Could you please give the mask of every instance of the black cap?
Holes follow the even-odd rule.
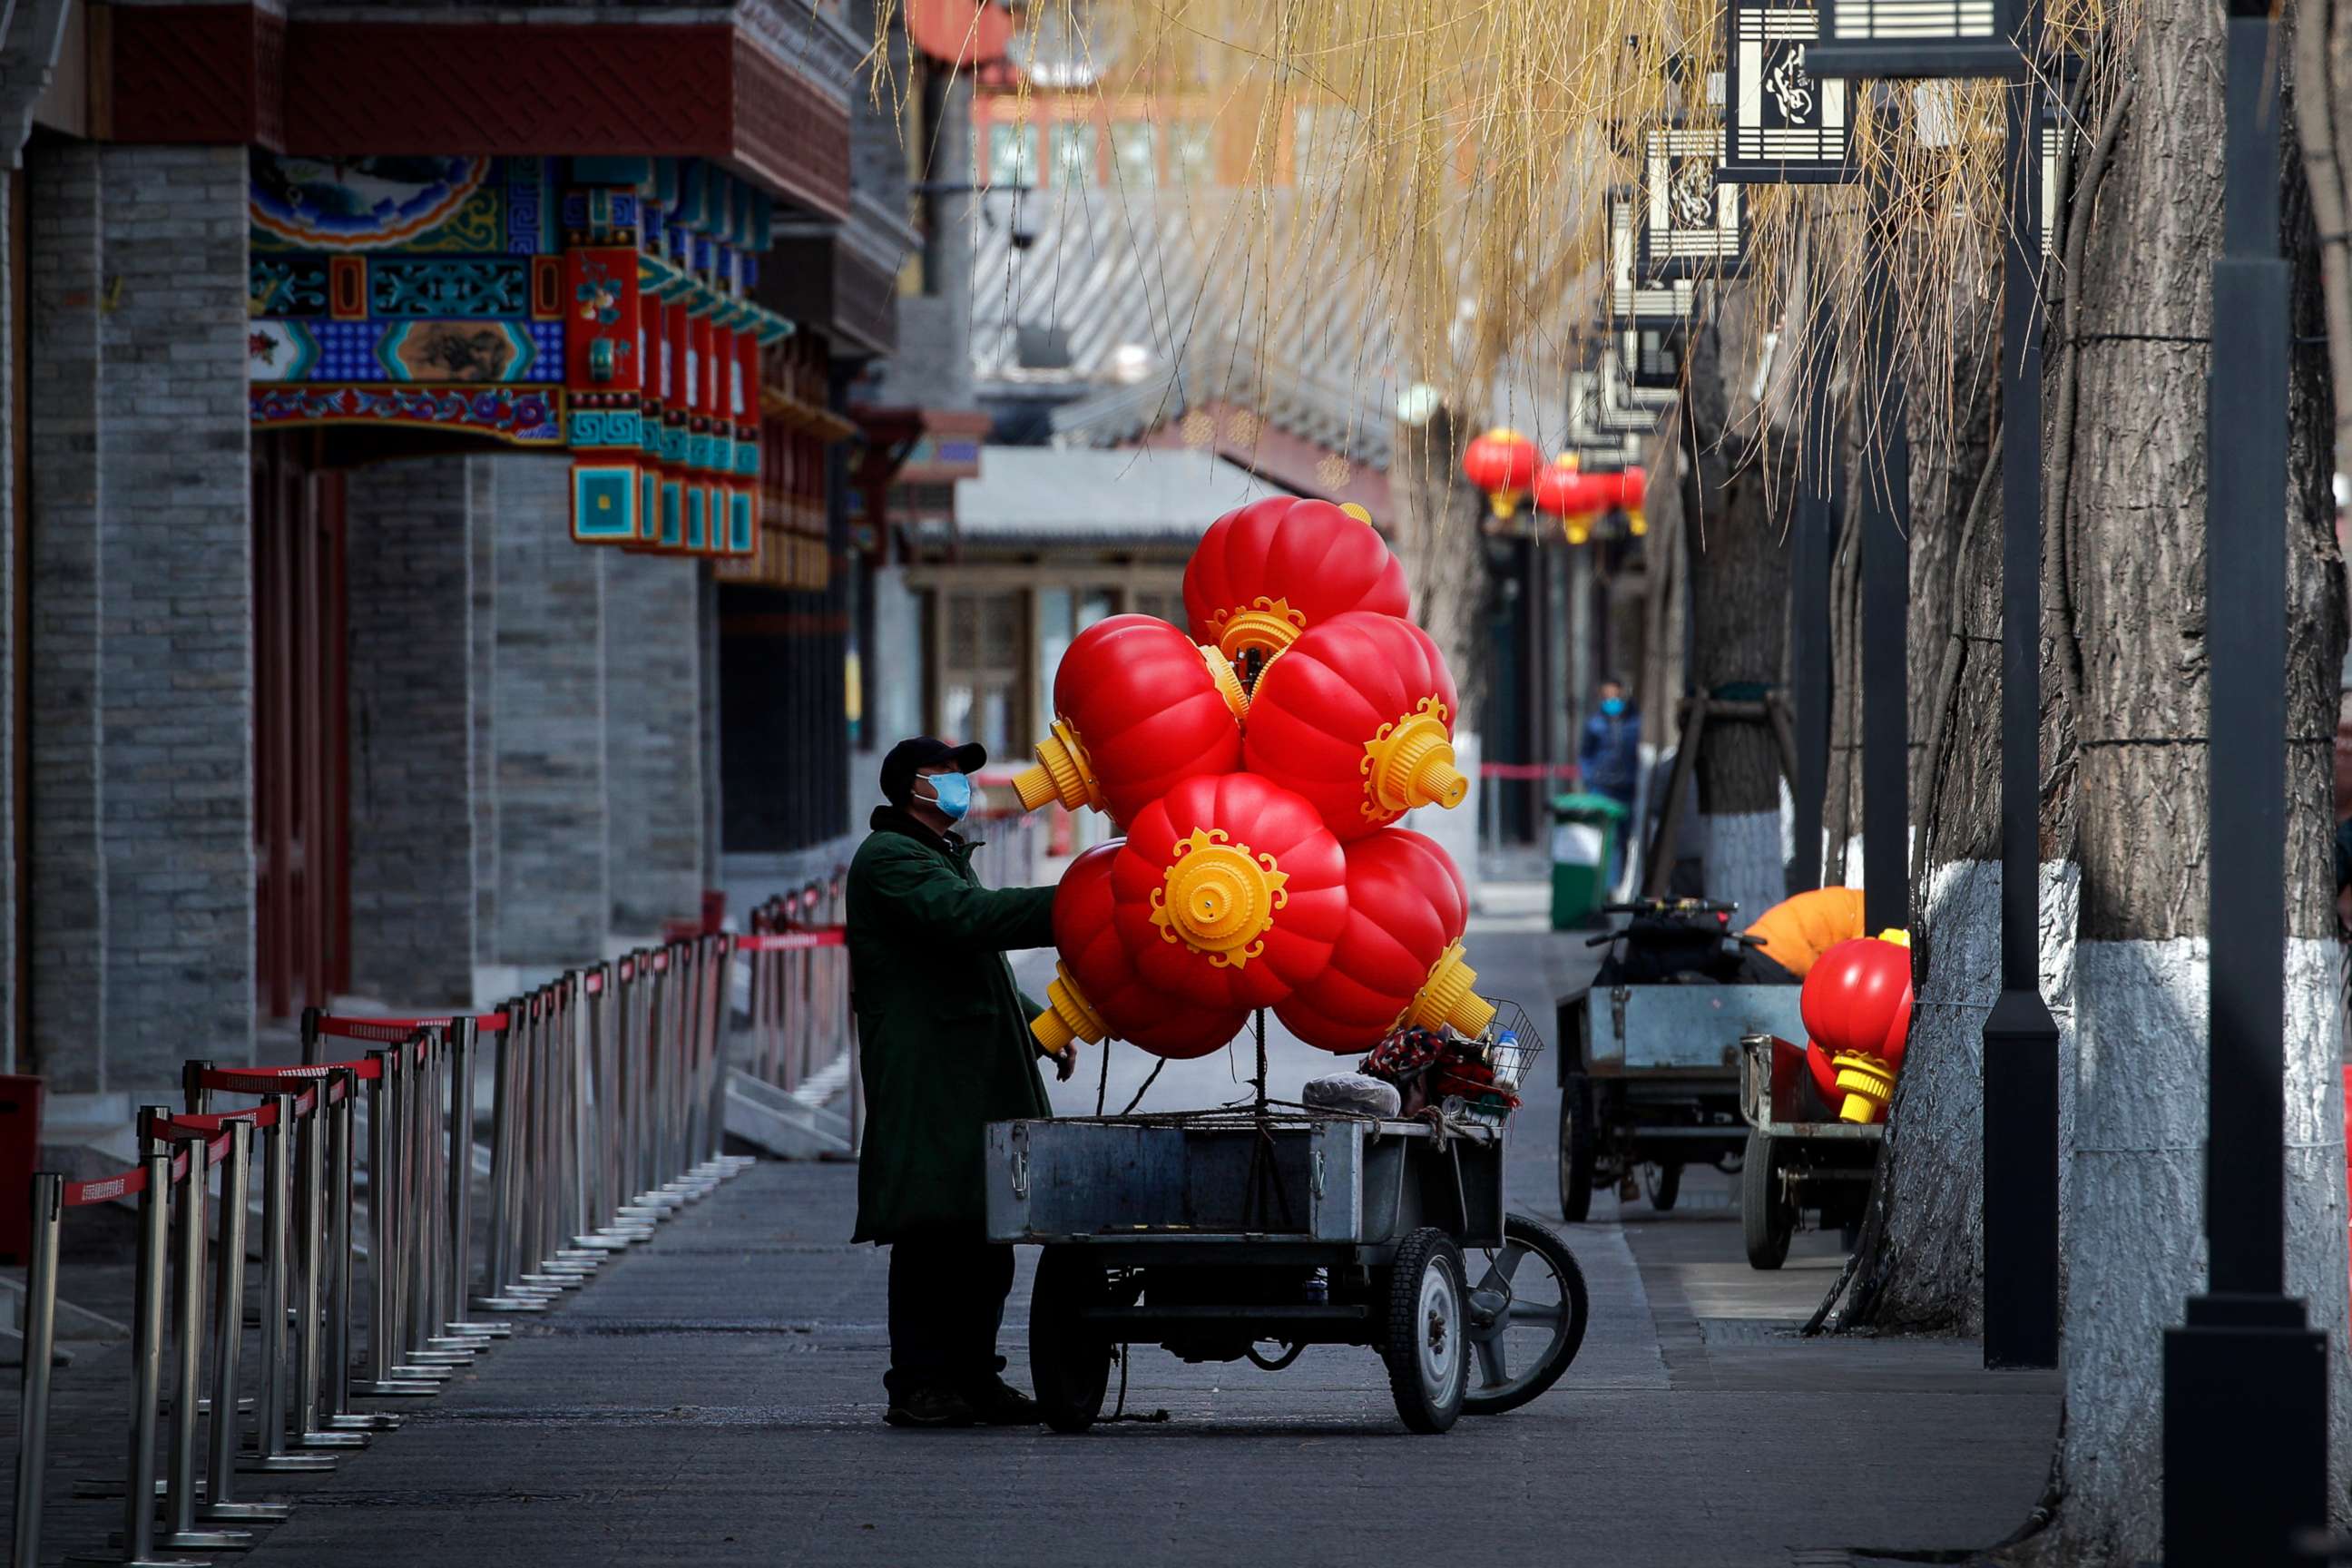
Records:
[[[934,737],[920,736],[902,740],[887,753],[880,769],[880,785],[887,801],[904,810],[910,801],[913,782],[922,769],[947,766],[964,773],[973,773],[987,763],[986,748],[975,742],[954,746]]]

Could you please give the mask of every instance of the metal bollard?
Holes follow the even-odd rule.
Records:
[[[64,1178],[55,1173],[35,1173],[30,1192],[31,1234],[26,1291],[18,1443],[14,1496],[13,1563],[32,1565],[39,1560],[51,1370],[55,1342],[55,1315]]]
[[[222,1165],[219,1256],[215,1268],[215,1284],[212,1392],[205,1498],[196,1516],[207,1522],[283,1520],[291,1514],[291,1505],[279,1500],[238,1501],[234,1493],[238,1442],[239,1366],[242,1350],[247,1194],[250,1182],[251,1123],[236,1120],[224,1128],[231,1142]],[[278,1417],[266,1406],[257,1412],[257,1424],[266,1431]],[[191,1342],[187,1352],[193,1360],[195,1346]]]
[[[287,1329],[290,1313],[289,1283],[293,1272],[291,1202],[293,1181],[291,1151],[296,1135],[295,1098],[281,1094],[268,1099],[276,1114],[273,1123],[264,1130],[263,1180],[264,1283],[261,1306],[262,1376],[257,1402],[256,1451],[242,1462],[242,1468],[257,1473],[331,1470],[341,1461],[334,1455],[291,1453],[295,1427],[289,1404]],[[313,1091],[323,1100],[323,1083]]]
[[[467,1321],[468,1304],[479,1304],[472,1290],[471,1238],[475,1063],[478,1037],[477,1021],[470,1016],[454,1019],[448,1038],[449,1106],[446,1142],[448,1180],[446,1195],[450,1260],[442,1297],[450,1331],[483,1339],[507,1337],[513,1331],[508,1324]]]
[[[396,1184],[393,1102],[398,1070],[391,1053],[381,1049],[366,1052],[366,1059],[376,1067],[376,1075],[370,1079],[368,1142],[369,1290],[367,1311],[368,1337],[365,1377],[352,1390],[370,1396],[421,1395],[438,1393],[437,1378],[432,1373],[413,1374],[396,1363],[400,1344],[397,1302],[399,1242],[393,1227]],[[338,1258],[348,1258],[350,1248],[345,1245]]]
[[[252,1541],[248,1531],[200,1529],[196,1518],[197,1434],[204,1334],[205,1251],[205,1209],[209,1171],[208,1141],[198,1135],[184,1140],[190,1168],[173,1215],[173,1284],[175,1360],[165,1505],[166,1530],[159,1544],[177,1549],[224,1550],[245,1547]],[[227,1405],[233,1420],[235,1405],[233,1394]],[[134,1479],[131,1498],[140,1498]]]
[[[318,1110],[314,1114],[304,1184],[316,1192],[323,1221],[306,1234],[306,1249],[328,1241],[324,1340],[331,1371],[322,1391],[327,1404],[322,1422],[313,1417],[320,1391],[313,1368],[312,1397],[305,1403],[305,1420],[326,1428],[310,1446],[350,1445],[350,1434],[396,1428],[404,1418],[382,1413],[357,1413],[352,1409],[352,1327],[354,1297],[352,1266],[355,1250],[355,1174],[358,1151],[357,1117],[359,1079],[349,1068],[338,1068],[321,1086]],[[305,1309],[316,1318],[315,1300]]]
[[[406,1284],[404,1295],[404,1360],[425,1366],[467,1365],[482,1346],[477,1338],[446,1335],[438,1311],[446,1211],[439,1176],[440,1037],[438,1030],[424,1030],[397,1048],[403,1060],[399,1161],[403,1173],[399,1211]]]
[[[523,1155],[522,1061],[530,1027],[530,1001],[518,996],[503,1005],[508,1026],[496,1042],[493,1064],[490,1197],[491,1212],[484,1293],[474,1298],[474,1305],[480,1310],[509,1312],[545,1310],[549,1293],[522,1281],[521,1246],[524,1222],[520,1165]]]
[[[72,1560],[119,1563],[128,1568],[193,1568],[195,1560],[158,1557],[155,1536],[157,1406],[161,1393],[166,1293],[167,1209],[170,1198],[172,1155],[154,1132],[157,1121],[169,1116],[168,1107],[147,1106],[138,1111],[142,1176],[136,1254],[131,1352],[131,1408],[129,1466],[124,1495],[125,1514],[119,1555],[105,1553],[77,1554]]]
[[[552,1010],[545,1046],[548,1066],[545,1130],[550,1155],[550,1172],[544,1196],[550,1247],[549,1264],[571,1265],[585,1275],[602,1265],[604,1251],[581,1240],[586,1220],[574,1200],[579,1189],[578,1170],[581,1154],[578,1138],[580,971],[571,971],[554,987]]]
[[[382,1339],[390,1365],[387,1375],[394,1380],[437,1384],[454,1375],[454,1368],[438,1357],[417,1352],[411,1287],[419,1266],[415,1237],[417,1205],[414,1202],[415,1167],[412,1123],[413,1047],[408,1043],[369,1054],[381,1064],[375,1092],[371,1095],[370,1229],[372,1271],[384,1306],[383,1313],[370,1324],[371,1346]]]

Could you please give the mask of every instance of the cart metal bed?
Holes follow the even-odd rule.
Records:
[[[1883,1123],[1852,1124],[1824,1114],[1807,1094],[1808,1079],[1801,1047],[1767,1033],[1753,1033],[1739,1040],[1740,1111],[1747,1129],[1742,1167],[1741,1206],[1743,1238],[1750,1266],[1765,1271],[1781,1267],[1805,1210],[1813,1208],[1850,1227],[1858,1220],[1883,1147]]]
[[[1042,1246],[1030,1320],[1032,1368],[1038,1401],[1057,1430],[1082,1431],[1099,1416],[1113,1358],[1132,1344],[1159,1344],[1188,1362],[1248,1360],[1265,1368],[1286,1366],[1309,1343],[1362,1344],[1381,1352],[1402,1418],[1415,1431],[1443,1432],[1462,1411],[1505,1410],[1544,1391],[1573,1355],[1585,1326],[1586,1294],[1571,1254],[1550,1232],[1503,1209],[1503,1128],[1468,1118],[1379,1120],[1272,1105],[1207,1112],[1004,1122],[988,1128],[986,1213],[991,1240]],[[1559,1286],[1542,1300],[1528,1294],[1537,1257]],[[1514,1349],[1539,1340],[1543,1350],[1514,1365]],[[1492,1255],[1475,1279],[1465,1251]]]

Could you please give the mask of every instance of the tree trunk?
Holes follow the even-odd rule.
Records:
[[[2081,694],[2053,771],[2058,840],[2079,862],[2081,889],[2072,971],[2075,1106],[2063,1237],[2071,1289],[2063,1305],[2066,1393],[2056,1521],[2027,1554],[2063,1563],[2137,1562],[2160,1546],[2161,1334],[2205,1280],[2201,1188],[2207,1014],[2208,667],[2205,650],[2206,345],[2213,327],[2210,278],[2221,213],[2222,15],[2192,0],[2150,0],[2126,63],[2134,82],[2082,268],[2071,280],[2074,423],[2053,427],[2053,452],[2072,439],[2064,510],[2053,519],[2055,628],[2044,672]],[[2323,841],[2333,819],[2325,757],[2344,641],[2342,584],[2333,570],[2328,485],[2331,408],[2319,333],[2315,236],[2290,153],[2284,251],[2299,265],[2290,459],[2290,803],[2287,979],[2289,1290],[2306,1296],[2315,1325],[2340,1334],[2347,1325],[2347,1255],[2330,864]],[[2337,1487],[2347,1473],[2348,1361],[2330,1356]]]
[[[1981,1027],[1999,989],[1999,795],[2001,625],[2000,468],[1989,459],[1994,422],[1992,342],[1999,331],[1998,298],[1954,302],[1980,330],[1954,337],[1980,350],[1954,369],[1954,385],[1974,391],[1958,401],[1961,430],[1913,429],[1908,695],[1912,752],[1910,817],[1916,826],[1908,898],[1917,1005],[1905,1063],[1889,1111],[1883,1161],[1861,1236],[1841,1326],[1916,1331],[1979,1332],[1981,1323]],[[1915,427],[1925,412],[1913,403]]]
[[[1481,628],[1477,613],[1485,592],[1485,552],[1478,521],[1482,500],[1460,475],[1461,430],[1450,410],[1440,409],[1423,427],[1398,426],[1391,444],[1391,489],[1393,516],[1377,520],[1404,566],[1412,587],[1413,617],[1436,643],[1458,683],[1469,719],[1465,728],[1478,728]]]
[[[1776,686],[1785,667],[1786,608],[1792,581],[1787,538],[1795,492],[1786,434],[1745,394],[1755,359],[1754,289],[1733,285],[1714,289],[1717,310],[1693,328],[1687,393],[1675,435],[1683,447],[1683,533],[1688,565],[1693,637],[1688,685],[1697,693],[1756,700]],[[1786,891],[1780,758],[1774,731],[1768,723],[1711,721],[1705,731],[1696,772],[1705,834],[1707,895],[1734,902],[1751,918],[1780,900]],[[1652,697],[1664,720],[1666,693]]]

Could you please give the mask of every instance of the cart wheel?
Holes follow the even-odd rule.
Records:
[[[1098,1416],[1107,1392],[1112,1346],[1108,1339],[1081,1321],[1086,1307],[1101,1303],[1106,1296],[1105,1271],[1079,1247],[1049,1245],[1042,1249],[1033,1288],[1030,1321],[1030,1355],[1032,1382],[1043,1418],[1055,1432],[1085,1432]]]
[[[1591,1103],[1592,1096],[1588,1077],[1580,1072],[1569,1074],[1563,1090],[1559,1124],[1559,1199],[1562,1216],[1569,1222],[1583,1222],[1589,1217],[1593,1184],[1597,1140],[1591,1123]]]
[[[1531,1218],[1513,1213],[1506,1217],[1504,1247],[1498,1252],[1482,1252],[1485,1272],[1469,1290],[1470,1342],[1475,1363],[1463,1408],[1467,1415],[1495,1415],[1518,1407],[1545,1393],[1574,1361],[1590,1319],[1587,1284],[1570,1250],[1558,1236]]]
[[[1798,1215],[1780,1193],[1779,1161],[1770,1138],[1752,1130],[1747,1135],[1741,1178],[1741,1214],[1744,1246],[1751,1267],[1761,1271],[1779,1269],[1787,1257]]]
[[[1398,1411],[1408,1429],[1432,1435],[1447,1431],[1462,1413],[1469,1378],[1471,1354],[1463,1253],[1452,1237],[1439,1228],[1424,1226],[1412,1231],[1400,1246],[1389,1273],[1389,1321],[1382,1351]]]
[[[1683,1170],[1681,1163],[1661,1163],[1650,1167],[1651,1174],[1648,1183],[1648,1201],[1655,1213],[1670,1212],[1677,1203]]]

